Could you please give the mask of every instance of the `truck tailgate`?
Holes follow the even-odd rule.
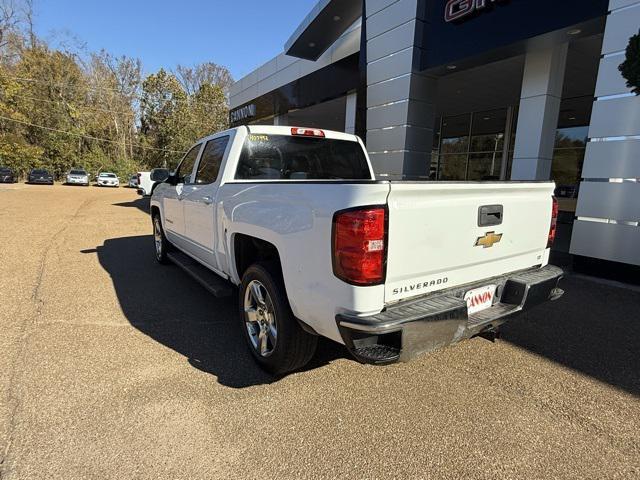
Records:
[[[554,184],[550,182],[514,183],[425,183],[392,182],[388,199],[389,217],[387,270],[385,288],[385,302],[387,303],[488,278],[547,263],[548,257],[547,244],[552,212],[552,199]],[[479,208],[491,205],[490,212],[502,210],[500,224],[491,226],[479,226],[479,223],[490,223],[485,215],[483,222],[479,218]],[[489,221],[497,215],[489,215]]]

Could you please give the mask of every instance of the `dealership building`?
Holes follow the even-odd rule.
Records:
[[[232,85],[230,100],[232,125],[253,124],[309,126],[355,133],[363,137],[378,179],[420,178],[432,181],[555,180],[561,213],[557,250],[581,259],[597,259],[609,264],[640,265],[640,97],[633,95],[619,71],[629,40],[640,29],[640,0],[320,0],[289,38],[282,53]]]

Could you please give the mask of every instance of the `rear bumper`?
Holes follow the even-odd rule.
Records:
[[[554,266],[546,266],[481,281],[392,305],[378,314],[366,317],[343,314],[336,315],[336,319],[340,333],[346,346],[355,357],[366,363],[382,364],[409,360],[422,353],[428,352],[493,329],[507,321],[510,316],[529,309],[541,303],[559,298],[564,293],[556,286],[563,275],[562,269]],[[464,296],[467,291],[488,284],[497,284],[496,301],[492,307],[471,315],[467,311],[467,306]]]

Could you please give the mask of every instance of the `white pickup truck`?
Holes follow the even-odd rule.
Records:
[[[151,196],[156,185],[166,180],[169,175],[169,170],[162,168],[157,168],[147,172],[137,172],[137,194],[143,196]]]
[[[156,188],[150,201],[157,261],[176,263],[216,295],[231,295],[238,286],[239,316],[248,347],[259,364],[272,373],[284,373],[300,368],[312,358],[319,334],[342,344],[361,362],[381,364],[407,360],[415,356],[476,335],[491,335],[511,315],[562,295],[557,285],[563,271],[548,264],[550,246],[555,236],[557,211],[552,182],[481,182],[377,181],[362,141],[354,135],[316,129],[274,126],[243,126],[204,138],[188,151],[175,172]]]

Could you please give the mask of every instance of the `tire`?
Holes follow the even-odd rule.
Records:
[[[292,313],[286,294],[279,265],[271,263],[259,263],[253,265],[244,273],[239,292],[239,308],[241,328],[248,347],[255,360],[267,372],[277,375],[288,373],[300,369],[310,361],[316,351],[317,337],[303,330]],[[260,292],[263,302],[258,301],[256,289]]]
[[[161,222],[161,218],[159,213],[155,213],[152,218],[152,222],[154,231],[154,245],[155,255],[157,262],[164,265],[169,263],[167,256],[167,252],[171,250],[171,246],[166,237]]]

